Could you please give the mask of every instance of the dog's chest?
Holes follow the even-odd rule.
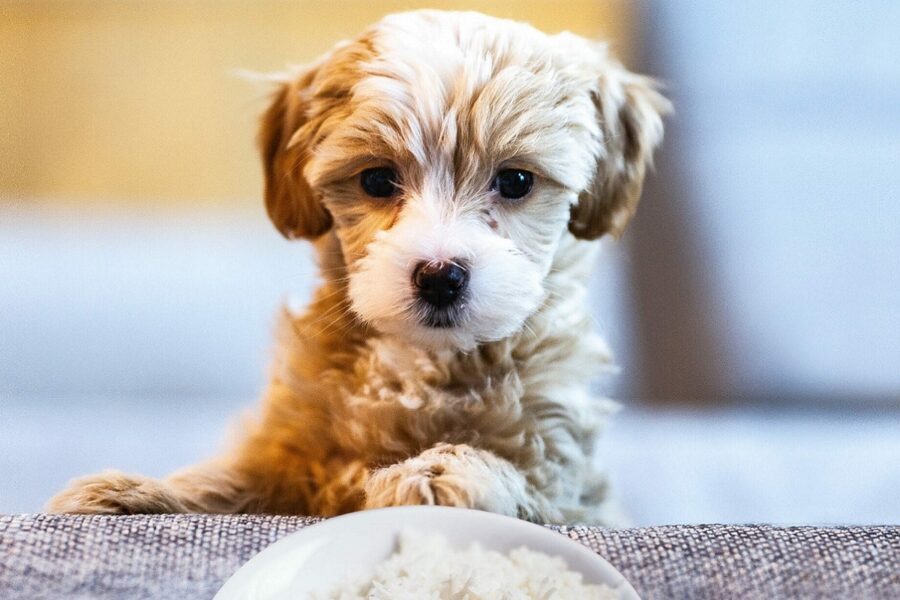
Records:
[[[339,440],[352,451],[390,456],[407,455],[412,451],[444,441],[456,443],[503,441],[504,446],[513,438],[521,438],[530,428],[530,416],[523,408],[524,386],[513,364],[489,365],[477,360],[466,360],[464,365],[452,354],[443,355],[423,352],[393,340],[373,340],[342,385],[332,424]]]

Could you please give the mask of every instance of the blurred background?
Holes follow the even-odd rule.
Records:
[[[900,523],[900,60],[900,5],[889,0],[764,3],[579,1],[369,2],[166,0],[0,0],[0,512],[34,512],[71,477],[111,467],[157,476],[215,453],[236,413],[253,407],[266,378],[276,307],[285,302],[302,305],[317,281],[307,244],[284,241],[266,221],[253,136],[269,90],[240,71],[267,72],[310,60],[389,12],[420,7],[471,9],[609,41],[627,65],[661,78],[676,107],[637,217],[621,242],[605,241],[592,286],[596,322],[615,350],[622,373],[597,385],[623,403],[598,452],[633,523]]]

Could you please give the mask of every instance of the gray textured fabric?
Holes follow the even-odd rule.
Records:
[[[244,561],[278,538],[318,521],[313,517],[169,515],[157,516],[76,516],[26,515],[0,517],[0,598],[6,600],[52,598],[90,598],[167,599],[209,598]],[[746,526],[710,526],[677,526],[616,530],[581,527],[554,527],[605,557],[631,581],[642,598],[900,598],[900,527],[833,528]]]

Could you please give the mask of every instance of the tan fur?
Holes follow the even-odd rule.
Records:
[[[343,43],[314,65],[286,77],[263,121],[260,139],[266,178],[266,205],[273,222],[285,236],[314,239],[324,280],[304,315],[284,314],[279,350],[260,416],[247,424],[242,438],[223,456],[158,481],[111,472],[77,480],[50,502],[50,510],[64,512],[254,512],[332,515],[365,508],[407,504],[440,504],[480,508],[538,521],[609,522],[605,480],[589,464],[597,435],[612,403],[590,397],[587,383],[610,359],[605,345],[593,333],[583,297],[596,246],[583,240],[621,231],[634,209],[646,167],[662,133],[661,116],[669,107],[648,79],[626,72],[602,47],[568,34],[550,37],[527,26],[474,14],[425,11],[389,16],[352,43]],[[453,260],[459,255],[471,262],[472,297],[460,326],[438,330],[420,325],[409,303],[409,262],[417,260]],[[534,191],[520,202],[500,202],[487,186],[498,168],[527,168],[537,176]],[[378,202],[361,194],[357,173],[373,166],[393,166],[402,178],[402,198]]]

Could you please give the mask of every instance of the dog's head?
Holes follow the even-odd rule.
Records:
[[[545,298],[544,283],[563,235],[592,240],[606,233],[618,235],[634,212],[646,168],[662,135],[661,115],[669,106],[649,79],[630,73],[606,54],[605,47],[570,34],[546,35],[527,25],[474,14],[424,11],[388,16],[354,42],[346,43],[284,82],[264,118],[260,137],[266,178],[266,203],[270,217],[285,237],[313,239],[332,230],[339,241],[347,267],[352,311],[378,330],[427,347],[473,348],[477,343],[501,339],[519,330]]]

